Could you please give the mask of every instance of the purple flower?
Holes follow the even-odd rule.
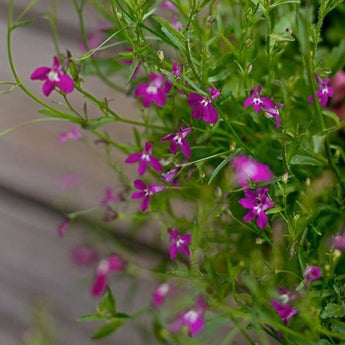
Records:
[[[174,29],[178,31],[181,31],[183,27],[183,26],[179,20],[177,15],[173,15],[172,17],[172,21],[171,24]]]
[[[272,299],[271,302],[275,310],[286,326],[288,323],[290,318],[291,318],[298,313],[297,309],[293,307],[291,302],[296,298],[296,294],[292,294],[288,291],[284,289],[281,289],[280,299],[279,300],[275,299]]]
[[[172,67],[172,74],[177,78],[175,79],[180,79],[180,75],[182,71],[183,67],[184,66],[180,65],[175,61],[174,60]]]
[[[257,225],[260,229],[264,229],[267,225],[268,221],[268,218],[264,211],[274,206],[276,204],[265,194],[268,192],[268,188],[259,188],[256,190],[246,189],[244,190],[245,198],[240,199],[239,202],[244,208],[249,209],[249,211],[243,218],[244,222],[249,222],[256,218]]]
[[[135,180],[134,183],[135,188],[139,190],[139,191],[132,194],[131,198],[134,199],[144,199],[141,203],[140,208],[144,213],[148,208],[150,200],[150,196],[159,192],[165,189],[165,187],[163,186],[158,186],[154,184],[152,184],[148,186],[141,180]]]
[[[168,232],[172,243],[170,247],[170,259],[173,260],[177,257],[178,251],[180,250],[184,256],[189,257],[190,253],[189,246],[191,242],[191,235],[189,234],[183,235],[179,235],[178,231],[175,229],[169,229]]]
[[[191,132],[192,128],[188,127],[184,129],[182,125],[180,125],[180,127],[179,132],[169,134],[162,138],[161,141],[167,141],[171,140],[170,149],[171,153],[175,155],[176,155],[178,147],[180,146],[182,153],[188,158],[192,157],[191,156],[191,151],[190,146],[188,142],[185,138]]]
[[[171,83],[164,78],[164,76],[156,74],[152,74],[149,76],[150,82],[148,83],[143,83],[137,86],[135,90],[135,97],[142,97],[142,103],[144,107],[149,107],[154,102],[158,106],[165,106],[167,99],[167,94],[171,87]]]
[[[96,250],[92,248],[86,246],[82,246],[80,245],[73,248],[70,254],[71,258],[71,259],[77,266],[88,267],[92,265],[98,261],[99,260],[99,256]]]
[[[341,233],[333,238],[333,242],[332,245],[334,249],[340,250],[344,250],[345,248],[345,231],[344,229]]]
[[[70,223],[70,220],[66,218],[67,219],[64,219],[58,227],[57,230],[58,235],[61,237],[63,237]]]
[[[280,120],[279,109],[281,109],[284,105],[285,104],[281,103],[275,106],[273,102],[273,107],[267,107],[263,106],[262,109],[269,118],[274,118],[276,123],[276,128],[279,128],[280,126]]]
[[[204,327],[204,321],[202,315],[207,306],[203,299],[199,297],[197,304],[197,308],[189,309],[179,314],[176,320],[170,327],[170,332],[176,332],[185,326],[188,328],[188,332],[191,337],[195,336],[201,332]]]
[[[319,88],[316,93],[316,94],[320,102],[321,107],[322,106],[326,106],[328,101],[328,98],[332,96],[334,92],[333,87],[329,86],[328,87],[329,81],[330,81],[328,77],[325,77],[325,81],[321,81],[323,80],[317,74],[316,78],[319,86]],[[311,103],[313,103],[313,97],[311,94],[308,98],[308,102]]]
[[[173,184],[177,184],[177,175],[181,169],[181,167],[178,167],[178,166],[162,174],[162,178],[161,179],[165,182]]]
[[[70,124],[70,131],[68,132],[61,132],[59,135],[58,141],[57,142],[59,145],[70,139],[73,139],[78,140],[82,139],[82,136],[79,131],[77,125],[72,124],[71,126]]]
[[[73,80],[70,76],[62,74],[62,68],[58,59],[55,55],[53,61],[53,66],[51,67],[42,66],[37,68],[31,75],[31,80],[40,80],[45,81],[43,85],[42,90],[45,96],[49,96],[52,91],[57,87],[63,92],[67,94],[72,92],[74,89],[74,84]]]
[[[253,105],[254,111],[258,112],[264,108],[274,108],[274,104],[272,100],[268,98],[262,97],[260,95],[261,89],[262,91],[262,86],[260,85],[259,84],[257,88],[252,88],[250,97],[247,98],[242,106],[247,107]]]
[[[320,267],[316,266],[307,266],[303,275],[306,285],[308,286],[312,281],[320,279],[322,277],[322,273]]]
[[[210,88],[208,91],[211,97],[211,99],[207,97],[202,96],[196,93],[191,93],[188,97],[188,104],[192,109],[192,116],[199,120],[202,119],[208,123],[216,123],[218,120],[218,113],[216,109],[212,104],[212,100],[214,100],[219,97],[220,93],[217,89]]]
[[[123,199],[118,195],[113,192],[111,188],[107,188],[105,191],[105,195],[104,198],[101,199],[100,204],[100,205],[105,206],[109,205],[111,202],[122,201]]]
[[[248,180],[258,183],[263,182],[267,182],[271,180],[273,176],[270,170],[269,166],[258,162],[255,160],[243,155],[234,158],[232,164],[235,169],[235,180],[242,186],[248,186]]]
[[[177,10],[176,6],[170,1],[163,1],[160,7],[161,7],[161,9],[166,10],[173,11],[171,12],[176,12]]]
[[[155,291],[152,298],[152,303],[153,307],[157,308],[163,305],[165,298],[171,291],[171,286],[167,283],[163,283],[158,286]]]
[[[131,154],[125,161],[127,163],[134,163],[139,161],[138,172],[139,175],[143,175],[146,171],[147,167],[147,164],[150,164],[153,169],[158,172],[161,172],[162,168],[162,167],[158,159],[152,156],[152,148],[153,144],[150,142],[146,142],[145,145],[143,152]]]
[[[108,275],[111,273],[120,272],[126,269],[126,263],[118,255],[114,254],[105,259],[101,260],[97,268],[96,275],[94,282],[91,288],[91,293],[96,296],[101,296],[105,292],[108,282]]]

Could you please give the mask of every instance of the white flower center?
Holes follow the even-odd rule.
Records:
[[[142,160],[146,161],[150,161],[150,156],[146,153],[142,154],[142,158],[141,156]]]
[[[97,272],[101,274],[106,274],[108,272],[109,268],[109,264],[107,260],[102,260],[99,264]]]
[[[199,315],[196,311],[192,310],[188,311],[184,316],[184,319],[189,322],[194,324],[197,319]]]
[[[58,72],[57,72],[54,70],[50,70],[50,71],[47,76],[50,81],[53,82],[59,82],[60,80]]]
[[[244,164],[243,169],[243,174],[248,177],[250,178],[251,177],[257,172],[257,168],[256,165],[250,162],[246,163],[248,164]]]
[[[329,88],[326,87],[322,88],[322,94],[328,94],[328,89]]]
[[[147,89],[147,93],[150,94],[157,94],[157,86],[153,85],[150,85]]]
[[[201,104],[205,107],[210,103],[209,99],[205,98],[204,97],[201,101]]]
[[[184,244],[184,240],[180,239],[179,238],[176,242],[177,247],[179,247]]]
[[[166,283],[162,284],[161,284],[158,289],[157,291],[159,295],[163,295],[163,296],[167,294],[169,290],[169,285]]]
[[[255,97],[253,100],[253,103],[256,104],[261,104],[262,102],[260,98]]]
[[[180,134],[178,134],[172,139],[175,141],[179,144],[183,143],[182,142],[182,138]]]

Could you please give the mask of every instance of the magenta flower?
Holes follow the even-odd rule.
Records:
[[[198,298],[197,307],[192,309],[189,309],[179,314],[177,318],[174,323],[170,327],[170,332],[176,332],[184,327],[188,327],[188,332],[191,337],[195,336],[201,332],[204,327],[203,313],[207,307],[206,304],[202,298]]]
[[[173,185],[177,183],[177,175],[181,169],[181,167],[176,167],[162,174],[162,180],[165,182],[173,184]]]
[[[82,136],[79,131],[77,125],[72,124],[71,126],[70,124],[70,131],[68,132],[61,132],[59,135],[59,137],[57,143],[60,145],[66,141],[70,139],[73,139],[78,140],[82,139]]]
[[[188,104],[192,109],[192,116],[199,120],[202,119],[207,123],[216,123],[218,120],[218,113],[215,107],[213,106],[212,101],[219,97],[220,93],[217,89],[210,88],[208,91],[211,97],[211,99],[207,97],[202,96],[196,93],[191,93],[188,97]]]
[[[135,188],[139,190],[139,191],[132,194],[131,198],[134,199],[143,199],[142,203],[141,201],[140,209],[144,212],[148,209],[150,200],[150,196],[155,194],[165,189],[165,187],[163,186],[158,186],[154,184],[152,184],[148,186],[141,180],[135,180],[134,183]]]
[[[170,247],[170,260],[174,260],[177,256],[179,249],[183,255],[189,258],[190,254],[189,246],[191,242],[191,236],[190,234],[180,235],[176,229],[169,229],[168,231],[170,239],[172,243]]]
[[[340,234],[334,237],[332,243],[333,248],[339,250],[344,250],[345,248],[345,230],[343,230]]]
[[[108,187],[105,191],[105,195],[104,198],[101,199],[100,204],[100,205],[105,206],[106,206],[113,202],[121,201],[123,200],[122,197],[114,193],[111,188]]]
[[[73,79],[69,76],[63,74],[62,68],[58,59],[55,55],[53,61],[53,66],[49,67],[43,66],[44,67],[39,67],[32,73],[30,78],[33,80],[40,80],[45,81],[43,85],[42,90],[45,96],[49,96],[52,91],[57,87],[63,92],[67,94],[72,92],[74,89],[74,84]]]
[[[276,123],[276,128],[279,128],[280,126],[280,118],[279,109],[281,109],[284,105],[285,104],[281,103],[275,106],[273,102],[273,107],[267,107],[263,106],[262,109],[269,118],[274,118]]]
[[[242,186],[248,186],[248,180],[258,183],[263,182],[269,182],[273,177],[272,173],[267,165],[260,163],[255,160],[243,155],[234,158],[232,164],[235,169],[235,180]]]
[[[108,274],[112,273],[124,271],[126,267],[126,263],[118,255],[114,254],[105,259],[101,260],[97,268],[96,275],[94,282],[91,288],[91,293],[96,296],[101,296],[105,291],[108,284]]]
[[[98,261],[99,260],[99,256],[96,250],[93,248],[88,247],[79,245],[73,248],[70,254],[72,262],[76,264],[78,266],[84,267],[88,267],[92,265]]]
[[[70,220],[66,218],[66,219],[63,220],[60,224],[57,229],[57,232],[60,237],[63,237],[70,223]]]
[[[135,90],[135,97],[142,98],[142,103],[144,107],[148,107],[152,105],[153,101],[158,106],[165,106],[167,99],[167,94],[171,87],[171,82],[167,81],[162,75],[154,74],[149,75],[150,83],[143,83],[137,86]]]
[[[182,153],[188,158],[192,157],[191,156],[191,151],[190,146],[187,140],[185,139],[187,135],[191,132],[192,128],[188,127],[184,129],[182,125],[180,125],[180,128],[178,132],[169,134],[162,138],[161,141],[167,141],[171,140],[170,149],[171,153],[175,155],[176,155],[179,146],[180,146]]]
[[[184,66],[180,65],[175,61],[174,60],[172,67],[172,74],[177,78],[175,79],[180,79],[180,75],[182,71],[183,67]]]
[[[333,105],[344,100],[345,98],[345,72],[341,70],[335,74],[333,78],[331,78],[330,83],[333,88],[333,94],[331,102]]]
[[[271,302],[275,310],[284,323],[286,326],[292,317],[298,313],[298,310],[292,306],[292,302],[297,296],[296,294],[292,294],[292,293],[284,289],[280,289],[280,299],[278,300],[276,299],[272,299]]]
[[[152,148],[153,144],[150,142],[146,142],[145,145],[143,152],[131,154],[132,155],[128,156],[125,162],[131,164],[139,161],[138,172],[139,175],[143,175],[146,172],[147,168],[147,164],[150,164],[153,169],[158,172],[161,172],[162,168],[162,167],[158,159],[152,156]]]
[[[319,86],[319,88],[316,93],[316,94],[320,102],[321,107],[322,106],[326,106],[329,98],[333,96],[333,91],[334,93],[333,87],[329,86],[328,87],[329,82],[329,78],[327,76],[323,82],[322,79],[317,74],[316,78]],[[308,98],[308,102],[311,103],[313,103],[313,97],[311,94]]]
[[[274,108],[274,104],[272,100],[268,98],[262,97],[260,95],[262,88],[263,87],[259,84],[257,88],[252,88],[250,97],[248,97],[245,101],[243,105],[245,107],[253,106],[255,112],[258,112],[264,108],[269,109]]]
[[[160,7],[164,10],[168,10],[173,12],[177,12],[177,9],[175,5],[170,1],[163,1]]]
[[[240,199],[239,202],[244,208],[249,209],[248,213],[243,217],[244,222],[249,222],[256,218],[257,225],[260,229],[264,229],[267,225],[268,221],[268,218],[264,211],[274,206],[276,204],[265,194],[268,192],[268,188],[259,188],[256,190],[246,189],[244,190],[245,198]]]
[[[303,275],[306,285],[308,286],[312,281],[320,279],[322,277],[322,273],[320,267],[316,266],[307,266]]]
[[[165,298],[171,291],[171,287],[170,284],[166,283],[163,283],[158,286],[155,291],[152,298],[152,303],[153,307],[157,308],[163,305]]]

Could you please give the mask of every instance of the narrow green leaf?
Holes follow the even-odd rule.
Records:
[[[332,75],[336,74],[335,73],[343,68],[345,64],[345,39],[344,39],[340,41],[339,45],[333,48],[331,52],[327,55],[326,62],[326,66],[328,66],[332,71]]]
[[[232,154],[227,157],[216,167],[212,173],[210,178],[208,182],[209,186],[211,184],[214,179],[219,173],[230,161],[234,155],[235,154]]]
[[[80,322],[87,321],[100,320],[104,318],[97,313],[94,314],[89,314],[83,315],[76,319],[78,320],[75,321]]]
[[[185,39],[183,35],[175,29],[172,27],[171,23],[160,17],[154,16],[152,18],[153,20],[161,25],[161,29],[162,31],[165,35],[167,39],[167,43],[169,43],[173,45],[181,51],[179,52],[185,52],[185,44],[184,46]]]
[[[113,320],[113,318],[110,322],[102,326],[98,329],[98,331],[93,334],[92,339],[99,339],[107,336],[113,333],[123,325],[126,321],[125,319],[117,319]]]
[[[104,293],[98,306],[99,312],[101,314],[108,313],[112,315],[116,313],[116,302],[110,289],[107,286],[107,289],[105,293]]]
[[[323,164],[323,163],[315,158],[311,157],[312,156],[300,155],[299,154],[294,156],[293,156],[290,162],[290,164],[295,165],[305,165],[318,166],[322,166]]]

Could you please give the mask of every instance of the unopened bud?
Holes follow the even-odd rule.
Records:
[[[259,237],[257,237],[256,240],[256,244],[260,245],[261,244],[263,243],[263,239]]]
[[[164,52],[162,50],[158,50],[156,54],[157,54],[157,56],[161,63],[162,62],[163,62],[165,57],[164,56]]]
[[[311,182],[310,178],[308,177],[305,182],[306,186],[309,187]]]
[[[289,176],[288,172],[286,172],[282,175],[282,179],[281,177],[283,183],[286,184],[288,181]]]
[[[293,221],[296,222],[300,219],[300,214],[295,214],[293,218]]]
[[[252,70],[253,67],[252,64],[249,64],[247,68],[247,74],[250,74]]]

